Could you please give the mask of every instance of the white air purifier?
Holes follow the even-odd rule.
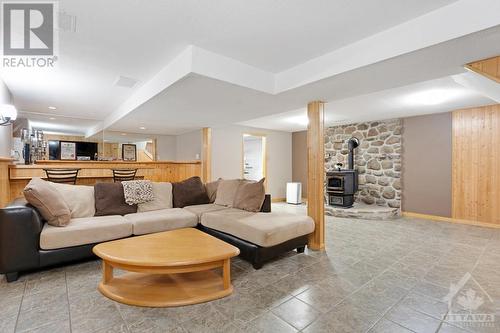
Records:
[[[286,193],[286,202],[290,204],[295,204],[297,205],[302,203],[302,184],[299,182],[289,182],[288,184],[287,182]]]

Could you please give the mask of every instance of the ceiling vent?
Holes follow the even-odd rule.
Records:
[[[76,31],[76,16],[68,14],[64,12],[60,12],[59,15],[59,29],[62,31],[75,33]]]
[[[122,76],[120,76],[115,80],[114,85],[114,86],[130,88],[133,88],[137,83],[139,81],[133,78]]]

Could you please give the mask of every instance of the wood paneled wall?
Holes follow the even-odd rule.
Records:
[[[493,105],[484,107],[453,111],[453,149],[452,172],[452,217],[455,219],[475,221],[489,223],[500,224],[500,105]]]
[[[500,83],[500,56],[490,58],[478,61],[466,65],[467,68],[478,73],[487,77]]]

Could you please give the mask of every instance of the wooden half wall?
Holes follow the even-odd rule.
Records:
[[[454,111],[453,115],[453,125],[452,134],[453,138],[452,161],[452,219],[465,220],[496,224],[500,224],[500,104],[490,106]]]
[[[92,161],[39,161],[39,163],[32,165],[10,165],[11,159],[4,163],[0,158],[0,184],[1,194],[0,207],[4,207],[9,202],[18,197],[22,197],[22,192],[24,188],[33,177],[45,177],[44,168],[81,168],[76,184],[87,185],[92,185],[98,182],[109,182],[113,180],[112,175],[112,169],[138,169],[137,176],[140,179],[145,179],[157,182],[175,182],[183,180],[193,176],[201,176],[201,165],[200,161],[172,161],[150,162],[127,162],[113,161],[109,162],[103,161],[96,162]]]

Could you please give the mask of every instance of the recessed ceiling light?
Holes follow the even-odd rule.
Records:
[[[412,105],[428,105],[426,106],[438,105],[452,100],[460,95],[462,91],[455,89],[431,89],[429,90],[422,91],[408,95],[404,99],[404,103]]]
[[[124,133],[121,133],[122,136],[126,136],[128,134]]]
[[[140,127],[141,130],[145,130],[147,128],[143,126]]]
[[[51,120],[56,120],[56,118],[52,117],[48,118]]]
[[[52,110],[56,110],[57,108],[54,106],[49,106],[48,109]]]

